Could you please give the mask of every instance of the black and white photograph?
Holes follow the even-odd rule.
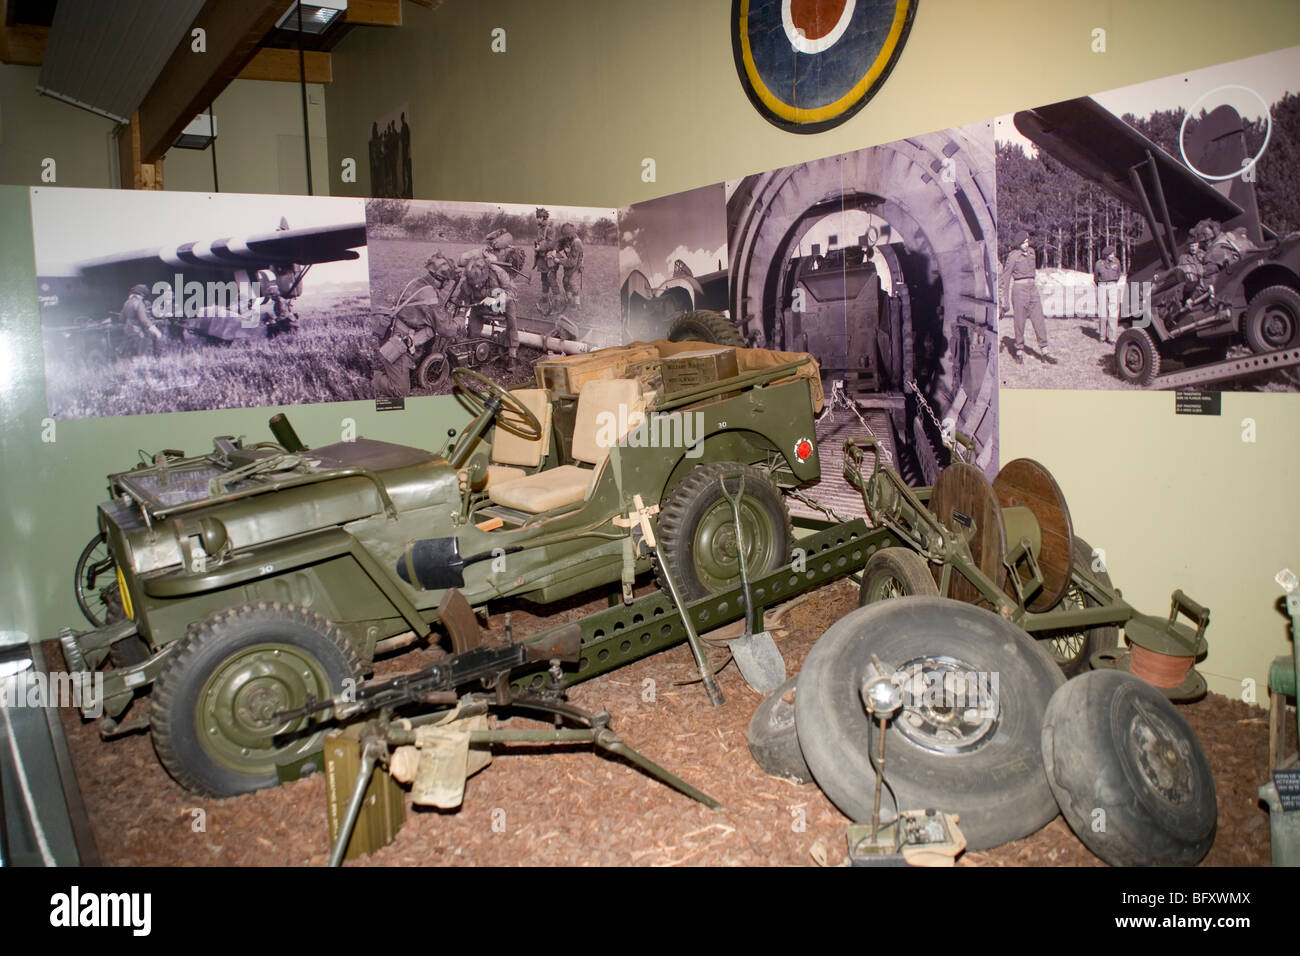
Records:
[[[687,338],[699,332],[700,317],[683,318],[688,313],[704,310],[725,314],[728,310],[727,234],[725,184],[719,183],[631,205],[619,212],[619,279],[628,341]]]
[[[748,343],[767,348],[810,353],[819,361],[827,403],[817,427],[824,475],[813,496],[847,514],[861,510],[860,495],[839,476],[844,438],[873,436],[880,440],[881,459],[913,486],[932,484],[942,466],[963,458],[992,476],[997,470],[997,410],[993,236],[996,223],[991,125],[986,123],[932,133],[727,182],[731,314],[745,317],[740,329]],[[969,438],[969,448],[953,436]]]
[[[371,193],[373,197],[410,199],[413,195],[412,177],[411,132],[409,120],[409,106],[403,106],[379,118],[372,123],[368,140]]]
[[[372,397],[372,372],[366,332],[369,298],[363,201],[355,199],[141,191],[32,188],[31,203],[44,350],[47,409],[55,419],[356,400]]]
[[[1300,200],[1294,187],[1300,170],[1300,48],[1292,48],[1015,113],[996,120],[1001,315],[999,322],[1002,385],[1015,388],[1295,391],[1300,388]]]
[[[622,324],[618,299],[618,229],[615,209],[580,207],[394,200],[378,198],[366,202],[371,299],[369,350],[374,364],[374,393],[377,398],[451,393],[456,367],[474,368],[503,384],[516,385],[533,379],[533,364],[548,355],[573,354],[622,343]]]

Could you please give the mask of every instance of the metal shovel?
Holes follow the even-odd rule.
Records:
[[[743,635],[727,643],[741,674],[752,689],[765,696],[784,683],[786,676],[785,662],[769,631],[753,632],[754,609],[746,565],[746,554],[741,517],[740,504],[744,491],[744,473],[734,473],[740,483],[734,496],[728,491],[725,482],[728,475],[720,473],[719,481],[723,495],[731,506],[735,528],[737,553],[744,598],[745,626]]]

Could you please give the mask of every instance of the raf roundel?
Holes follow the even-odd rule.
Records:
[[[860,110],[886,80],[907,39],[919,0],[733,0],[732,33],[734,59],[741,83],[755,108],[771,123],[792,132],[813,133],[837,126]]]
[[[812,455],[814,451],[814,444],[807,438],[801,438],[796,443],[794,447],[794,452],[797,459],[801,463],[807,461]]]

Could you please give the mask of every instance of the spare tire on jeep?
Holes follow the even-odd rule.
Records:
[[[708,310],[695,310],[680,315],[673,323],[667,335],[669,342],[696,341],[732,347],[745,347],[745,341],[730,319],[717,312]]]

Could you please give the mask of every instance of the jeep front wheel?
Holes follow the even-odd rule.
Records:
[[[275,715],[339,693],[347,680],[358,681],[363,673],[357,655],[338,628],[318,614],[293,604],[264,602],[226,609],[193,626],[169,656],[157,679],[151,701],[151,726],[156,753],[171,776],[186,789],[209,796],[230,796],[276,785],[278,766],[306,756],[319,748],[326,732],[315,719],[275,720]]]
[[[727,490],[734,496],[740,484],[734,473],[744,473],[744,482],[740,510],[746,568],[751,581],[788,564],[793,540],[791,519],[779,489],[768,477],[754,467],[733,462],[719,462],[696,466],[662,502],[658,523],[658,550],[665,555],[683,598],[688,601],[737,586],[740,582],[739,551],[732,508],[724,496],[718,477],[726,474]]]

